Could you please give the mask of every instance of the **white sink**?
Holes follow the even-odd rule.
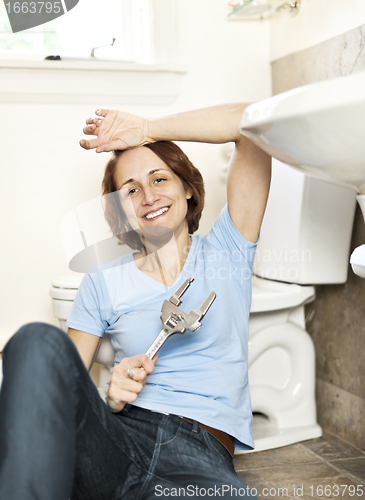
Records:
[[[254,142],[262,149],[283,162],[291,165],[319,178],[355,189],[359,194],[357,198],[365,219],[365,71],[350,76],[333,79],[297,88],[251,105],[243,113],[239,131]],[[365,244],[353,251],[350,261],[355,273],[365,279]]]
[[[278,159],[323,179],[353,187],[361,194],[365,194],[365,71],[350,76],[333,79],[297,88],[251,105],[244,112],[240,126],[240,132]]]

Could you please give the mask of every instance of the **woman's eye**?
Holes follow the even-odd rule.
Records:
[[[131,195],[136,193],[138,191],[136,190],[138,189],[134,188],[128,191],[128,195]]]
[[[154,181],[157,183],[159,183],[165,180],[167,180],[163,178],[159,178]]]

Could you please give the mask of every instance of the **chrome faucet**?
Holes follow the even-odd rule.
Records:
[[[115,38],[112,38],[112,42],[111,44],[107,44],[105,45],[99,46],[92,48],[91,52],[90,57],[95,57],[95,50],[96,50],[103,47],[109,46],[113,46],[116,40]]]

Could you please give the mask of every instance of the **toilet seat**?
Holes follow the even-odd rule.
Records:
[[[82,279],[84,275],[80,273],[71,275],[64,276],[52,281],[49,293],[52,299],[52,307],[54,316],[59,319],[60,327],[66,331],[66,322],[71,312],[72,306]]]
[[[252,277],[252,299],[250,312],[253,313],[278,310],[290,308],[312,301],[315,297],[315,288],[309,285],[306,286],[273,281],[258,277],[254,275]],[[59,301],[72,301],[74,300],[84,274],[80,273],[79,274],[69,275],[58,278],[51,283],[50,296]],[[67,319],[68,315],[63,318]]]
[[[268,280],[254,275],[252,277],[252,299],[250,313],[266,312],[295,307],[314,300],[315,296],[315,289],[312,285],[307,286]]]
[[[50,295],[52,298],[60,300],[74,300],[76,294],[81,282],[84,274],[80,274],[70,275],[64,276],[57,279],[53,280],[51,284]]]

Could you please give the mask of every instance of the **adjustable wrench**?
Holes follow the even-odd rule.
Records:
[[[194,280],[194,278],[188,278],[178,290],[169,299],[164,301],[161,311],[162,313],[160,317],[163,325],[163,327],[161,331],[146,353],[152,360],[159,350],[169,337],[177,333],[182,334],[187,330],[193,332],[200,328],[201,324],[200,322],[203,318],[212,304],[216,297],[215,293],[211,292],[199,310],[194,309],[188,314],[178,307],[182,303],[180,299]]]

